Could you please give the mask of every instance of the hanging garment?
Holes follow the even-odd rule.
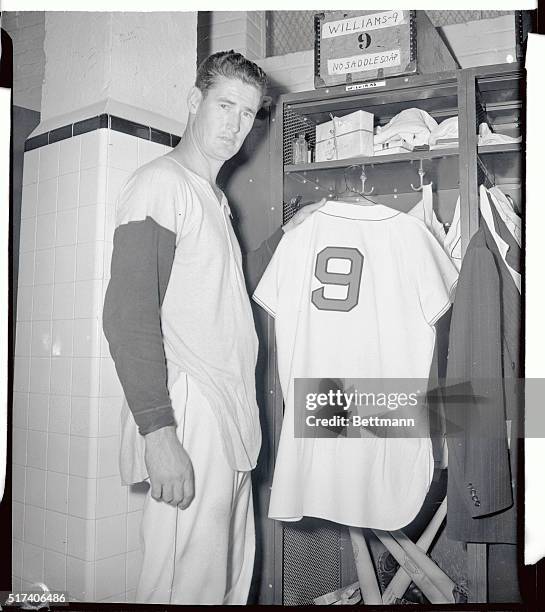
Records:
[[[484,221],[471,240],[464,257],[454,303],[450,332],[447,372],[447,399],[446,406],[448,441],[448,499],[447,534],[451,539],[468,542],[516,543],[516,490],[518,439],[520,429],[521,401],[519,389],[514,383],[520,377],[522,365],[520,339],[521,324],[520,295],[489,226]],[[471,382],[473,399],[462,402],[449,395],[449,386],[458,398],[461,392],[468,392],[467,385],[458,386],[467,381]]]
[[[392,438],[295,438],[294,379],[302,377],[322,378],[415,378],[427,381],[435,342],[434,324],[449,307],[458,273],[437,241],[420,220],[381,205],[367,206],[331,200],[311,217],[283,237],[253,296],[275,319],[279,375],[286,407],[275,468],[269,512],[270,518],[292,521],[308,516],[325,518],[342,524],[391,530],[407,526],[420,510],[432,479],[434,465],[429,431],[420,437]],[[427,410],[421,406],[417,421],[427,425]]]
[[[426,226],[442,246],[444,244],[445,232],[443,225],[436,217],[433,207],[433,199],[432,184],[424,184],[422,191],[422,198],[408,213],[408,214],[417,218],[424,222]]]
[[[424,222],[426,226],[442,246],[451,259],[459,272],[461,265],[461,238],[460,215],[460,197],[457,201],[452,222],[446,233],[444,227],[435,214],[433,207],[433,195],[431,183],[423,186],[422,195],[422,199],[406,213],[415,217]]]
[[[401,138],[410,143],[413,147],[417,146],[428,145],[430,134],[438,125],[434,118],[425,111],[417,108],[410,108],[402,111],[392,118],[385,127],[377,126],[374,138],[374,144],[380,144]]]
[[[521,284],[520,261],[521,255],[519,246],[508,229],[501,218],[494,205],[487,189],[481,185],[480,190],[480,195],[479,206],[481,214],[495,242],[502,259],[511,275],[519,293],[521,292]]]
[[[456,204],[452,221],[444,239],[443,245],[445,250],[458,270],[460,270],[462,261],[461,246],[461,233],[460,210],[460,197],[458,197]]]
[[[512,201],[507,197],[499,187],[496,186],[488,189],[488,193],[492,202],[512,235],[515,239],[519,247],[522,245],[522,227],[521,218],[514,210]]]

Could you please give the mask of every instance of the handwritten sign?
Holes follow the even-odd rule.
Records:
[[[397,66],[401,65],[401,56],[399,48],[385,52],[359,55],[328,60],[328,75],[339,75],[358,72],[375,70],[382,68]]]
[[[329,22],[325,22],[322,26],[322,37],[323,39],[336,37],[351,34],[396,26],[406,23],[405,12],[401,10],[392,10],[384,12],[358,16]]]

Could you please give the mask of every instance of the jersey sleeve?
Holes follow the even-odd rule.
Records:
[[[452,303],[458,278],[458,271],[435,237],[422,225],[419,231],[418,243],[415,255],[414,265],[416,270],[416,282],[420,303],[424,317],[432,327],[446,313]]]
[[[176,186],[160,180],[161,176],[149,171],[132,176],[120,195],[117,210],[117,225],[114,234],[110,281],[106,293],[103,314],[103,328],[127,402],[141,434],[145,435],[166,426],[176,425],[167,385],[167,369],[161,329],[160,310],[172,268],[175,249],[182,225],[183,209],[174,190]]]
[[[272,317],[276,316],[278,304],[279,282],[279,274],[281,266],[283,247],[285,243],[286,235],[280,241],[268,265],[263,274],[259,283],[252,296],[253,300],[268,312]]]

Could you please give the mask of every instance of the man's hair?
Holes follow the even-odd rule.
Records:
[[[207,91],[215,84],[217,77],[235,78],[247,84],[253,85],[260,90],[262,96],[264,95],[267,83],[267,77],[265,73],[259,66],[242,55],[232,50],[218,52],[207,57],[198,67],[196,77],[195,85],[206,97]]]

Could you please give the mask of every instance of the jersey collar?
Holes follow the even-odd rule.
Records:
[[[322,212],[329,215],[352,219],[373,220],[382,220],[394,217],[402,213],[396,210],[380,204],[372,205],[362,205],[357,203],[341,201],[334,201],[330,200],[317,212]]]

